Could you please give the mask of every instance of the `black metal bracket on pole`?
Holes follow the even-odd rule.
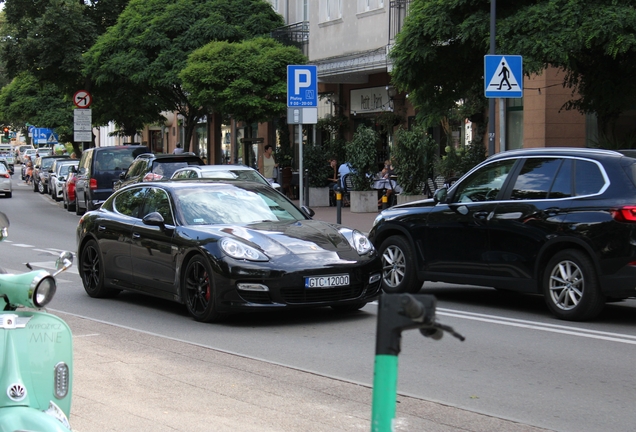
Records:
[[[454,331],[451,327],[436,323],[436,299],[434,295],[418,294],[385,294],[381,296],[379,304],[376,340],[376,355],[399,355],[402,331],[412,329],[420,329],[421,334],[436,340],[442,339],[443,331],[449,332],[463,342],[464,337]]]
[[[389,432],[394,430],[394,422],[396,409],[398,372],[398,356],[401,349],[401,337],[402,331],[410,329],[419,329],[422,334],[435,340],[441,339],[444,331],[448,331],[454,336],[463,341],[464,337],[454,331],[451,327],[442,325],[436,322],[436,299],[433,295],[407,294],[385,294],[380,297],[377,323],[372,412],[372,432]]]

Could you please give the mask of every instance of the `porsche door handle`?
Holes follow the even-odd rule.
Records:
[[[132,237],[133,239],[137,239],[141,238],[141,235],[138,233],[134,232],[133,234],[132,232]]]
[[[106,227],[102,225],[99,225],[98,227],[98,231],[103,232],[101,231],[106,231]]]
[[[473,213],[473,218],[480,220],[486,220],[490,212],[484,211],[481,211]]]

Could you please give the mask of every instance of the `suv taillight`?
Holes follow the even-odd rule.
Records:
[[[636,206],[626,206],[619,209],[611,211],[612,216],[615,220],[623,222],[636,222]]]
[[[9,178],[10,178],[10,174],[8,173],[2,173],[1,175],[0,173],[0,177]]]
[[[93,190],[97,189],[97,180],[91,177],[89,186],[91,190]]]

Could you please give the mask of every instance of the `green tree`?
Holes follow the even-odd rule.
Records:
[[[63,92],[54,84],[46,83],[42,84],[38,82],[37,78],[27,72],[22,72],[7,85],[0,90],[0,118],[4,124],[11,124],[13,128],[20,129],[26,134],[27,128],[27,123],[44,127],[53,127],[60,137],[60,141],[71,141],[73,132],[73,111],[69,102],[65,100]],[[43,105],[47,109],[42,109]]]
[[[391,158],[394,164],[394,170],[399,180],[399,183],[406,195],[415,195],[422,194],[427,178],[433,178],[433,173],[434,165],[437,158],[438,144],[433,138],[427,135],[425,127],[416,126],[409,130],[400,127],[396,133],[396,145],[392,151]]]
[[[572,88],[572,98],[562,108],[597,114],[600,130],[607,132],[618,115],[626,110],[636,97],[636,84],[631,77],[636,76],[636,0],[519,0],[497,3],[497,52],[523,55],[525,74],[541,73],[548,65],[565,70],[563,85]],[[403,28],[391,53],[394,64],[392,79],[396,86],[409,93],[409,99],[426,116],[441,117],[461,99],[469,111],[478,112],[485,107],[483,96],[483,56],[489,52],[490,0],[413,0]]]
[[[8,76],[12,78],[24,71],[30,72],[41,82],[45,81],[54,83],[69,95],[87,84],[82,73],[82,56],[94,43],[97,38],[109,26],[113,24],[129,0],[102,0],[89,2],[85,0],[4,0],[5,21],[1,28],[3,37],[0,44],[0,56],[5,64]]]
[[[372,190],[372,186],[376,169],[376,148],[379,137],[377,133],[371,128],[363,125],[360,125],[354,134],[352,141],[346,143],[345,147],[346,149],[347,161],[351,166],[351,177],[354,190],[361,191],[367,191]]]
[[[135,89],[155,101],[157,110],[178,111],[185,119],[185,137],[184,148],[187,152],[197,121],[208,113],[204,108],[191,100],[190,96],[184,88],[179,74],[185,67],[189,54],[212,41],[223,40],[234,42],[269,33],[273,29],[285,25],[282,17],[274,12],[270,4],[263,0],[132,0],[118,18],[117,23],[109,28],[85,54],[86,67],[84,72],[98,84],[106,89],[110,86],[121,86]],[[115,118],[116,112],[112,112],[110,117]]]
[[[248,124],[267,121],[272,118],[284,115],[287,109],[286,99],[287,85],[287,65],[292,64],[306,64],[306,58],[297,48],[283,45],[269,38],[257,38],[240,42],[212,42],[193,52],[190,56],[186,67],[180,74],[184,88],[191,96],[191,100],[198,105],[207,107],[231,115],[235,119]]]

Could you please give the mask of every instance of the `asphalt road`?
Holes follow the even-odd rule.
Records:
[[[447,335],[439,342],[422,338],[418,332],[404,332],[399,363],[398,392],[405,394],[535,426],[562,431],[631,431],[636,420],[632,399],[636,389],[632,369],[636,340],[636,302],[630,301],[610,305],[597,321],[586,323],[572,323],[556,320],[548,312],[541,297],[501,293],[491,289],[426,283],[423,293],[434,293],[438,299],[438,316],[440,321],[453,327],[468,339],[462,343]],[[236,316],[222,324],[201,324],[190,320],[184,306],[131,293],[123,293],[115,299],[95,300],[85,295],[75,268],[61,275],[59,293],[51,305],[51,309],[90,318],[277,364],[357,383],[372,384],[377,305],[369,304],[359,313],[344,315],[325,309],[292,313],[260,314]],[[13,199],[0,199],[0,210],[8,214],[12,224],[9,241],[0,244],[1,264],[12,271],[23,271],[22,263],[29,261],[40,267],[51,266],[58,249],[75,249],[75,229],[78,218],[47,198],[17,184]]]

